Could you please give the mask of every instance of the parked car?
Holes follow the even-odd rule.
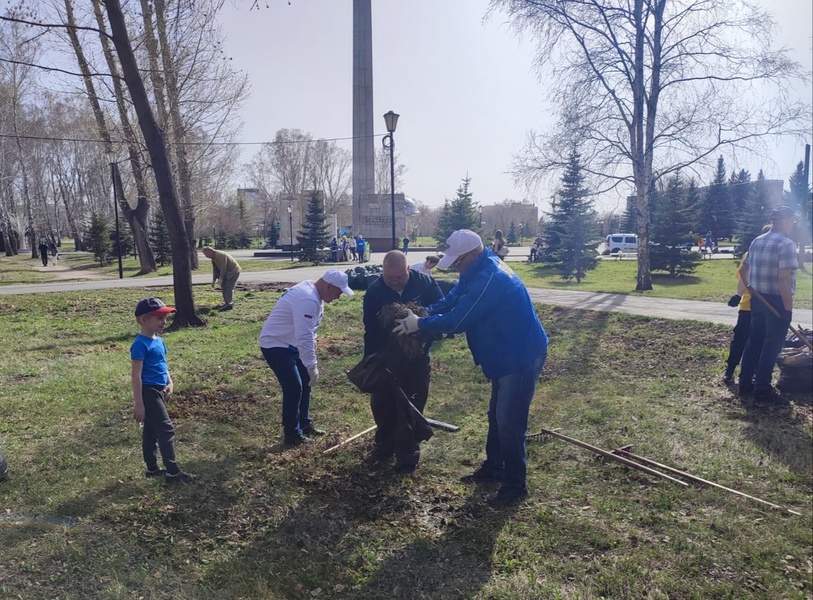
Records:
[[[638,239],[636,234],[628,233],[619,233],[617,234],[611,234],[606,237],[606,241],[607,247],[603,253],[605,255],[618,253],[637,252],[638,248]]]

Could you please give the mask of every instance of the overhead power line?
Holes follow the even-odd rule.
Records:
[[[349,140],[381,137],[386,134],[375,134],[372,136],[352,136],[346,137],[324,138],[309,140],[268,141],[246,142],[219,142],[215,141],[207,142],[185,142],[184,145],[189,146],[210,146],[214,145],[227,146],[265,145],[300,144],[316,143],[322,141],[342,141]],[[0,133],[0,138],[17,138],[27,140],[50,141],[80,142],[95,143],[105,143],[104,140],[96,139],[72,138],[62,138],[43,136],[33,136],[4,134]],[[115,144],[125,144],[126,140],[110,140]]]

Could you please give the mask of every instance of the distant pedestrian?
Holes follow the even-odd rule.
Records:
[[[357,247],[356,240],[354,236],[350,235],[349,240],[349,247],[351,255],[351,260],[357,260]]]
[[[157,335],[164,329],[167,316],[177,311],[156,298],[144,298],[138,302],[134,313],[141,330],[130,347],[132,366],[131,373],[135,420],[143,425],[142,434],[142,452],[146,467],[145,477],[150,478],[164,477],[166,484],[178,483],[185,484],[193,482],[197,477],[181,470],[176,461],[174,442],[174,427],[167,413],[165,401],[173,392],[173,381],[170,375],[166,359],[167,352],[164,340]],[[156,450],[160,450],[165,469],[159,469]]]
[[[205,246],[202,250],[203,255],[212,261],[213,267],[213,273],[212,288],[219,278],[220,281],[222,294],[224,302],[223,306],[218,307],[218,310],[223,311],[232,310],[234,306],[233,292],[241,272],[241,268],[238,262],[229,254],[222,251],[216,250],[209,246]]]
[[[56,245],[53,241],[50,241],[48,245],[49,247],[50,259],[53,265],[53,266],[57,266],[58,260],[58,249]]]
[[[365,239],[363,238],[361,234],[358,234],[356,241],[357,247],[357,251],[359,260],[359,264],[365,262],[365,258],[366,248],[367,244]]]
[[[705,237],[704,244],[704,248],[705,252],[710,260],[712,254],[714,243],[713,245],[712,232],[708,231]]]
[[[501,259],[499,260],[504,260],[508,253],[509,253],[509,249],[505,241],[502,231],[498,229],[494,234],[494,239],[492,243],[492,251]]]
[[[795,216],[791,208],[783,206],[771,211],[772,229],[753,240],[739,273],[745,286],[757,292],[761,297],[752,297],[751,308],[751,331],[743,354],[739,379],[739,391],[741,396],[753,392],[755,400],[768,402],[778,400],[771,385],[773,370],[778,356],[783,346],[789,325],[792,320],[793,296],[795,292],[795,274],[798,264],[795,244],[788,236],[793,227]],[[762,298],[780,315],[776,316],[763,303]]]
[[[49,249],[45,239],[40,241],[38,248],[43,267],[47,267],[48,261]]]
[[[338,261],[338,243],[336,238],[337,237],[333,236],[330,242],[330,260],[334,263]]]
[[[422,262],[418,262],[410,265],[409,269],[432,276],[432,271],[437,265],[440,260],[438,256],[434,255],[430,255]]]
[[[408,237],[404,237],[402,241],[403,246],[402,251],[404,255],[408,254],[409,245],[410,241]]]

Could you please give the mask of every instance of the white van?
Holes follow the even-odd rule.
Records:
[[[637,234],[625,233],[609,234],[606,239],[607,247],[605,251],[606,254],[623,253],[630,253],[637,252],[638,246]]]

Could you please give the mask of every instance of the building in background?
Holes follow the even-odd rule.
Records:
[[[481,217],[481,228],[485,237],[489,238],[498,229],[507,235],[513,221],[518,236],[524,239],[535,238],[539,233],[539,212],[537,206],[526,201],[512,201],[508,200],[502,203],[494,205],[482,206]]]

